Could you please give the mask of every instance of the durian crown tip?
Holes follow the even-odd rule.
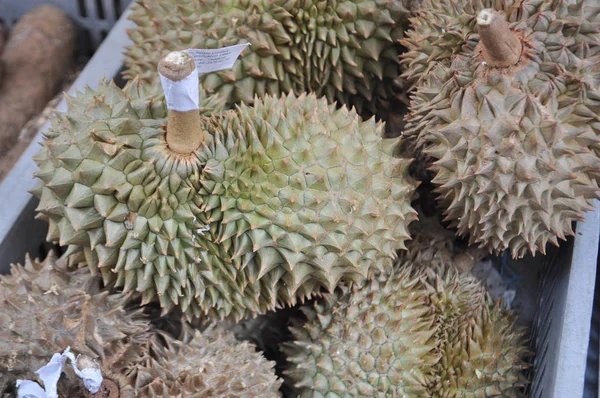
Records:
[[[478,13],[477,20],[477,24],[480,25],[490,25],[494,17],[494,14],[492,9],[483,9]]]
[[[167,78],[172,81],[180,81],[184,79],[196,70],[196,66],[193,58],[187,53],[183,51],[175,51],[169,53],[161,59],[158,65],[158,72]]]
[[[189,57],[185,52],[179,51],[174,51],[165,56],[165,61],[176,65],[183,65],[185,64],[187,60],[186,55]]]
[[[514,65],[518,63],[520,59],[522,50],[522,43],[518,34],[511,29],[510,25],[504,16],[492,9],[487,8],[480,11],[477,16],[477,24],[482,46],[482,54],[488,66],[495,68],[506,68]]]

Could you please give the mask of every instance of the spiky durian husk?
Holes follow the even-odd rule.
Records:
[[[483,259],[488,254],[485,250],[459,243],[453,230],[445,228],[440,221],[438,213],[428,216],[419,208],[419,220],[411,224],[409,228],[409,232],[411,236],[411,240],[406,244],[407,250],[399,252],[399,262],[426,267],[444,269],[448,267],[452,267],[461,272],[467,272],[471,270],[475,264]]]
[[[256,351],[253,345],[246,342],[238,342],[232,333],[219,326],[211,326],[201,332],[184,327],[183,335],[179,341],[166,334],[155,334],[144,348],[146,355],[141,361],[129,370],[130,375],[135,375],[138,396],[149,397],[213,397],[217,398],[258,397],[280,397],[278,389],[282,381],[276,377],[273,370],[274,362],[266,361],[262,355]]]
[[[64,259],[59,260],[51,253],[42,264],[27,257],[25,266],[12,266],[10,275],[0,276],[0,394],[13,390],[16,379],[36,380],[35,371],[48,363],[53,354],[63,352],[69,345],[72,353],[85,355],[100,362],[103,375],[126,387],[125,366],[142,356],[141,345],[150,338],[150,323],[143,319],[139,311],[125,311],[128,296],[100,290],[100,278],[94,277],[86,269],[67,273]],[[81,394],[83,386],[78,377],[69,368],[65,368],[66,376],[59,383],[60,396],[75,396],[73,392]]]
[[[514,257],[545,250],[548,241],[557,245],[557,239],[573,233],[571,222],[583,219],[583,212],[592,209],[592,200],[599,197],[600,159],[600,94],[598,90],[600,81],[600,14],[595,0],[551,1],[524,0],[517,8],[511,1],[426,0],[412,21],[413,27],[403,42],[410,50],[402,57],[407,69],[403,75],[415,85],[407,134],[418,138],[418,144],[431,159],[442,206],[460,234],[470,234],[470,243],[476,243],[494,253],[509,249]],[[490,68],[483,64],[475,20],[482,8],[493,8],[505,14],[512,28],[523,40],[523,50],[519,64],[508,68]]]
[[[504,397],[517,396],[526,382],[521,372],[526,366],[523,358],[526,353],[521,331],[514,329],[512,319],[492,303],[481,286],[471,276],[461,275],[448,268],[434,269],[406,264],[386,280],[373,280],[366,286],[345,291],[337,296],[329,294],[324,301],[306,310],[309,321],[303,328],[292,329],[297,341],[283,346],[292,365],[287,373],[295,382],[301,397],[356,396],[465,397],[469,396]]]
[[[398,58],[401,47],[397,44],[407,23],[407,15],[417,4],[417,0],[362,0],[358,2],[329,0],[322,2],[307,0],[279,1],[247,0],[176,1],[136,0],[131,18],[138,26],[128,32],[133,42],[125,54],[126,78],[132,78],[138,75],[147,83],[154,84],[158,83],[157,64],[161,57],[171,51],[193,48],[217,48],[242,43],[251,43],[232,69],[201,76],[200,83],[209,93],[220,93],[230,104],[242,102],[252,104],[256,95],[261,98],[266,94],[277,96],[283,93],[293,92],[297,95],[309,91],[349,106],[355,106],[362,115],[365,109],[373,115],[378,107],[386,108],[389,101],[403,96],[395,83],[400,72]]]
[[[409,202],[415,185],[406,176],[408,161],[391,156],[398,139],[382,139],[383,125],[371,119],[363,122],[353,110],[338,109],[313,95],[258,99],[253,107],[244,106],[202,120],[208,136],[206,142],[189,157],[170,153],[163,136],[167,112],[163,97],[145,97],[138,81],[131,82],[122,90],[112,84],[101,83],[98,89],[69,99],[69,112],[56,117],[41,150],[35,159],[40,169],[36,174],[42,183],[34,193],[40,198],[39,217],[50,221],[48,240],[71,246],[70,251],[83,250],[87,264],[94,270],[99,269],[106,282],[114,281],[126,291],[139,290],[147,303],[158,296],[165,312],[178,305],[186,315],[237,319],[301,301],[315,294],[322,286],[332,292],[341,279],[349,283],[362,280],[377,269],[391,268],[392,260],[408,238],[407,225],[417,217]]]

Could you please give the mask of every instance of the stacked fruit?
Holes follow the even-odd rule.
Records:
[[[524,0],[324,1],[136,1],[132,18],[138,26],[129,32],[133,42],[126,55],[128,84],[122,89],[107,81],[70,99],[68,113],[56,114],[37,161],[39,218],[49,221],[48,240],[68,248],[59,261],[51,257],[42,264],[29,261],[3,280],[0,303],[5,346],[0,346],[1,377],[22,377],[65,346],[98,361],[106,393],[121,396],[277,396],[281,383],[262,355],[237,342],[229,329],[287,360],[285,392],[302,396],[511,397],[523,394],[528,357],[524,335],[511,316],[468,271],[484,255],[508,251],[514,258],[538,251],[574,232],[571,227],[599,196],[600,155],[600,13],[592,0]],[[185,48],[218,48],[242,43],[251,44],[232,69],[201,75],[199,109],[181,110],[158,89],[158,81],[180,84],[197,71]],[[440,206],[458,235],[468,235],[470,247],[461,247],[452,229],[424,220],[433,210],[417,179],[436,185]],[[405,102],[409,102],[404,133],[384,139],[386,121],[395,127]],[[281,309],[308,301],[293,319],[276,320]],[[66,395],[84,390],[77,379],[66,377],[61,387]]]

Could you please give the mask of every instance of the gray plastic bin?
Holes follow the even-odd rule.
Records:
[[[532,371],[532,384],[529,389],[531,398],[579,398],[583,396],[584,379],[592,310],[600,228],[600,209],[586,214],[586,221],[577,225],[576,236],[561,244],[560,248],[543,258],[544,265],[539,284],[539,292],[535,318],[531,329],[532,349],[537,353]],[[38,184],[32,177],[37,168],[31,158],[38,150],[42,132],[50,126],[46,123],[0,186],[0,272],[7,272],[9,263],[23,261],[26,252],[36,252],[46,233],[47,225],[34,220],[34,212],[37,202],[27,191]],[[129,43],[125,30],[132,25],[126,18],[129,11],[125,11],[69,91],[81,90],[86,84],[94,88],[102,76],[116,77],[122,66],[121,62],[123,47]],[[84,3],[88,10],[97,10],[94,6],[101,3],[106,6],[115,3],[107,0],[72,0],[60,4],[72,3],[74,8]],[[98,21],[89,27],[93,40],[99,40],[110,24]],[[8,9],[24,9],[17,1],[9,3],[0,3],[0,15]],[[64,111],[67,105],[62,101],[57,109]],[[117,13],[106,13],[113,18]],[[526,263],[532,259],[519,260]],[[80,20],[87,18],[79,15]],[[121,0],[120,4],[129,2]]]

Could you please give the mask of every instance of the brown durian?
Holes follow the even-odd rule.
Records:
[[[88,270],[66,271],[66,258],[58,260],[52,252],[42,263],[27,257],[24,266],[18,265],[12,266],[10,275],[0,276],[0,394],[7,393],[15,394],[15,379],[37,380],[35,371],[48,363],[54,353],[62,353],[68,346],[74,354],[81,354],[100,363],[103,376],[123,386],[127,385],[125,372],[127,364],[134,362],[142,355],[142,346],[150,337],[150,325],[139,310],[126,310],[128,295],[112,294],[100,288],[100,278],[92,276]],[[58,390],[61,397],[74,397],[83,393],[83,384],[68,365],[64,367],[65,376],[59,381]]]
[[[518,3],[505,0],[426,0],[411,21],[412,27],[402,43],[410,50],[401,57],[406,70],[403,75],[414,87],[406,134],[429,157],[440,202],[447,217],[462,235],[469,235],[470,243],[479,245],[494,253],[510,250],[514,258],[546,249],[547,242],[558,245],[558,240],[573,234],[572,222],[583,220],[583,213],[592,209],[594,199],[599,198],[600,156],[600,8],[595,0],[553,1],[524,0]]]
[[[0,394],[15,394],[15,379],[37,380],[34,371],[47,364],[54,353],[62,352],[69,346],[72,353],[83,355],[78,360],[79,367],[85,367],[84,362],[98,366],[104,379],[99,395],[90,395],[69,366],[65,366],[58,386],[59,396],[72,398],[96,396],[118,397],[122,398],[166,396],[173,397],[236,397],[246,396],[275,397],[280,383],[272,368],[275,363],[269,362],[248,343],[236,341],[232,333],[220,327],[210,327],[202,332],[192,331],[186,324],[182,324],[183,334],[176,339],[153,328],[148,317],[134,309],[129,296],[100,289],[100,278],[92,276],[88,270],[67,271],[65,255],[59,260],[51,253],[42,264],[27,257],[25,266],[13,265],[10,275],[0,277]]]
[[[273,370],[274,362],[267,362],[251,343],[237,341],[232,333],[219,326],[213,325],[201,332],[192,329],[184,325],[180,339],[175,339],[164,333],[156,333],[144,347],[145,356],[127,372],[136,376],[137,395],[150,398],[159,397],[178,397],[201,398],[205,397],[226,398],[259,397],[271,398],[280,396],[278,389],[282,381],[276,377]]]

